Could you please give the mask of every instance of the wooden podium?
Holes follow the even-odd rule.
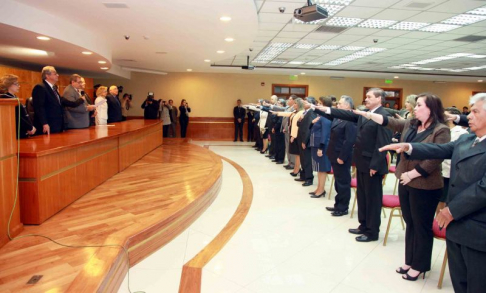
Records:
[[[15,199],[15,195],[17,180],[17,147],[15,113],[15,106],[19,103],[14,99],[0,99],[0,122],[2,126],[0,128],[0,176],[1,180],[0,189],[0,247],[6,244],[9,240],[7,232],[8,227],[8,223]],[[23,225],[20,220],[20,206],[18,198],[10,225],[10,233],[12,237],[18,235],[23,229]]]

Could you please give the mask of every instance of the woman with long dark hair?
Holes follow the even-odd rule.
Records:
[[[407,224],[406,233],[405,264],[399,267],[396,272],[403,275],[403,280],[416,281],[419,275],[426,272],[430,270],[433,244],[433,233],[432,229],[436,208],[442,195],[443,183],[441,168],[442,160],[410,160],[402,152],[395,174],[400,180],[399,189],[399,198],[404,220]],[[393,130],[402,133],[401,142],[415,142],[440,144],[449,142],[451,137],[449,129],[446,124],[443,105],[439,97],[428,92],[417,95],[413,119],[397,119],[373,113],[360,111],[353,111],[357,114],[361,115]]]

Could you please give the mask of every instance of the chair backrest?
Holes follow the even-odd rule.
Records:
[[[442,240],[445,240],[446,236],[446,230],[445,228],[441,229],[440,230],[439,225],[436,219],[434,219],[433,224],[433,230],[434,238]]]

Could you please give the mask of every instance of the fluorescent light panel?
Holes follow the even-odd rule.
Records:
[[[325,24],[329,26],[346,27],[352,27],[364,20],[360,18],[336,17],[334,17]]]
[[[292,61],[287,64],[289,64],[296,65],[300,65],[305,63],[302,61]]]
[[[463,27],[459,25],[445,24],[433,24],[419,29],[419,31],[429,32],[433,32],[437,33],[450,31],[458,28]]]
[[[384,48],[374,48],[374,51],[370,51],[366,49],[372,49],[370,48],[362,48],[365,49],[347,56],[334,60],[324,64],[324,65],[333,66],[339,65],[358,59],[371,55],[375,54],[382,51],[387,50]]]
[[[344,46],[340,48],[339,49],[339,50],[344,51],[358,51],[364,49],[365,49],[365,47],[349,46]]]
[[[322,45],[316,48],[318,50],[336,50],[340,48],[342,46],[334,45]]]
[[[322,62],[308,62],[304,65],[315,66],[317,66],[322,64]]]
[[[480,8],[479,8],[466,12],[466,14],[484,15],[486,15],[486,7],[482,7]]]
[[[484,20],[486,20],[486,15],[477,15],[466,14],[462,14],[455,16],[440,22],[445,24],[462,25],[467,25],[475,23]]]
[[[298,49],[312,49],[318,46],[314,44],[296,44],[292,47]]]
[[[429,25],[429,23],[415,22],[400,22],[392,26],[388,27],[388,29],[401,30],[408,30],[410,31],[417,30],[424,27]]]
[[[290,43],[271,43],[271,44],[264,48],[253,61],[267,61],[267,62],[272,60],[289,48],[294,44]]]
[[[330,4],[343,5],[347,6],[348,5],[355,0],[317,0],[313,2],[319,4]]]
[[[377,28],[375,29],[381,28],[385,28],[397,23],[397,21],[391,20],[370,19],[369,19],[365,21],[364,21],[358,25],[358,27],[367,28]]]

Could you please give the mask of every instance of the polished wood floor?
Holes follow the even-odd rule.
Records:
[[[0,292],[111,292],[117,290],[127,271],[127,260],[124,250],[119,246],[124,246],[128,250],[131,267],[175,237],[193,222],[214,201],[221,184],[222,165],[220,157],[201,147],[185,143],[185,140],[166,140],[164,144],[78,200],[39,226],[26,226],[24,231],[19,235],[36,234],[44,235],[64,244],[77,247],[82,246],[112,245],[108,247],[69,248],[61,246],[41,237],[26,237],[12,241],[0,249]],[[36,285],[26,284],[33,275],[43,275]],[[82,186],[84,178],[77,178],[77,182]]]

